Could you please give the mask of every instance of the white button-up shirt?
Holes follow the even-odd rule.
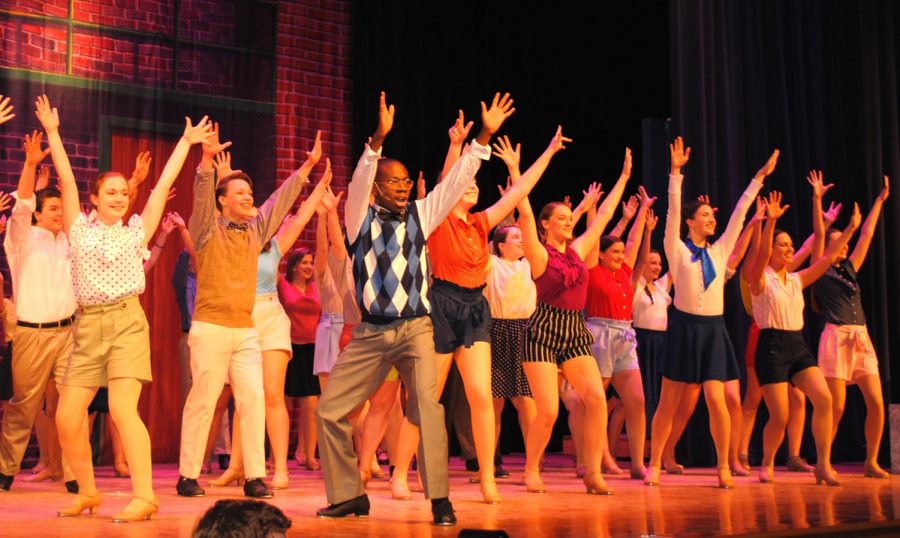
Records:
[[[14,194],[17,199],[10,218],[4,244],[12,279],[13,293],[19,320],[35,323],[49,323],[72,316],[76,308],[76,304],[71,273],[71,263],[68,257],[69,243],[65,233],[60,232],[56,234],[32,224],[32,214],[36,207],[36,198],[20,199]]]

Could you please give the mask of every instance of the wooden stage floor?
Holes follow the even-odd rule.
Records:
[[[522,455],[505,456],[505,466],[513,476],[498,482],[504,502],[498,505],[482,505],[477,485],[468,484],[467,473],[457,459],[451,461],[451,496],[460,522],[456,527],[441,528],[430,525],[430,504],[417,494],[412,501],[392,501],[386,480],[373,480],[368,487],[372,506],[370,518],[334,520],[316,519],[315,509],[326,504],[320,473],[291,468],[291,489],[278,491],[272,502],[294,520],[288,536],[328,536],[332,538],[366,536],[414,537],[427,536],[455,537],[464,529],[503,529],[512,537],[601,536],[694,536],[755,534],[822,535],[841,529],[858,534],[860,528],[876,529],[878,534],[900,536],[900,476],[886,480],[863,479],[861,465],[839,465],[843,487],[814,486],[813,476],[787,472],[777,467],[775,484],[759,484],[754,477],[736,479],[736,490],[717,490],[713,469],[688,469],[684,476],[663,476],[663,485],[651,488],[624,477],[606,477],[616,494],[611,497],[588,496],[575,476],[570,456],[549,455],[544,477],[549,493],[529,495],[521,484]],[[97,468],[98,484],[105,498],[98,515],[67,519],[55,517],[55,510],[68,504],[72,499],[58,482],[24,483],[27,471],[19,475],[10,492],[0,494],[0,536],[48,537],[189,536],[197,518],[218,499],[243,495],[240,488],[207,489],[204,499],[177,498],[174,489],[178,471],[174,465],[156,465],[154,478],[161,509],[155,521],[115,525],[108,518],[128,503],[130,481],[115,478],[110,467]]]

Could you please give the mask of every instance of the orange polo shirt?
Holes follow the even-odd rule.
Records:
[[[488,236],[489,229],[486,213],[482,212],[467,215],[467,220],[460,219],[451,213],[432,233],[427,242],[432,272],[434,278],[450,282],[465,288],[477,288],[485,285],[485,272],[489,259]]]

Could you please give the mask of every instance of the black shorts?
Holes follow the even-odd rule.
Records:
[[[435,279],[429,290],[429,300],[431,304],[431,315],[434,331],[435,352],[442,354],[451,353],[461,346],[470,347],[477,341],[490,342],[491,315],[488,303],[482,292],[483,287],[477,288],[464,288],[446,281]]]
[[[804,369],[817,366],[817,362],[809,350],[801,331],[788,331],[776,329],[760,329],[755,359],[755,368],[760,385],[788,382],[792,380],[793,376]]]
[[[285,383],[285,395],[289,397],[300,397],[319,396],[321,393],[319,380],[317,376],[313,374],[314,352],[314,344],[292,344],[292,357],[288,365]]]

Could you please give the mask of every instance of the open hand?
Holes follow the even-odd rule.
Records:
[[[211,157],[220,153],[232,145],[230,141],[222,143],[220,140],[219,124],[215,121],[212,125],[211,135],[206,139],[206,143],[202,147],[204,155]]]
[[[215,167],[218,179],[220,179],[232,174],[241,172],[241,170],[233,170],[231,163],[231,156],[230,152],[219,152],[215,157]]]
[[[657,227],[658,221],[658,217],[652,209],[648,209],[645,219],[646,219],[646,229],[648,233],[653,231]]]
[[[35,186],[35,191],[41,190],[49,186],[50,170],[48,166],[44,165],[39,167],[36,181]]]
[[[9,195],[0,191],[0,212],[3,212],[9,209],[13,204],[13,198]]]
[[[513,146],[508,137],[505,135],[501,137],[498,137],[493,145],[494,150],[492,153],[503,161],[510,170],[516,170],[519,168],[521,157],[521,145],[520,143]]]
[[[60,124],[58,109],[50,106],[49,98],[45,95],[43,95],[38,97],[35,103],[36,109],[36,115],[44,129],[45,133],[57,132]]]
[[[768,176],[772,174],[777,164],[778,159],[780,154],[780,150],[776,149],[772,153],[767,161],[758,171],[754,177],[757,180],[762,181]]]
[[[192,145],[200,143],[207,145],[212,145],[211,139],[215,134],[213,130],[214,126],[209,120],[208,116],[203,116],[196,125],[192,125],[190,118],[185,116],[185,129],[182,138]]]
[[[813,189],[813,194],[816,199],[822,199],[827,191],[834,187],[834,184],[824,184],[822,171],[811,170],[807,177],[807,181]]]
[[[828,210],[823,213],[823,218],[826,228],[830,227],[837,219],[842,207],[842,203],[837,203],[831,202],[829,206]]]
[[[489,109],[483,101],[481,102],[482,114],[482,126],[493,135],[498,131],[506,119],[514,113],[516,109],[512,106],[515,101],[510,97],[509,93],[505,93],[502,97],[498,91],[493,99]]]
[[[627,202],[622,202],[622,210],[623,216],[629,220],[633,219],[638,210],[639,204],[638,196],[632,195]]]
[[[778,219],[783,215],[790,206],[789,204],[783,206],[781,205],[782,197],[782,193],[778,191],[772,191],[769,195],[766,209],[768,218],[773,219]]]
[[[682,167],[688,163],[690,156],[691,148],[684,145],[683,137],[678,136],[670,146],[670,163],[671,173],[675,174],[679,174]]]
[[[395,108],[393,104],[388,106],[386,102],[386,95],[384,91],[381,91],[379,98],[378,125],[375,133],[375,137],[385,138],[392,128],[394,120]]]
[[[14,107],[10,104],[11,98],[9,97],[4,98],[4,96],[0,94],[0,124],[6,123],[8,121],[14,118],[15,114],[13,113]]]
[[[757,196],[756,201],[756,208],[754,213],[752,217],[751,216],[751,221],[762,221],[766,219],[766,210],[767,202],[765,197]]]
[[[303,166],[309,170],[315,167],[321,158],[323,154],[321,136],[321,130],[318,130],[314,141],[313,147],[310,151],[306,151],[307,159]]]
[[[132,178],[136,180],[139,183],[143,182],[148,176],[152,159],[150,151],[143,151],[138,154],[135,160],[135,167],[132,174]]]
[[[50,152],[50,149],[42,150],[41,146],[43,139],[43,133],[38,131],[33,131],[32,135],[25,134],[23,148],[25,152],[25,163],[30,166],[35,166],[45,159]]]

